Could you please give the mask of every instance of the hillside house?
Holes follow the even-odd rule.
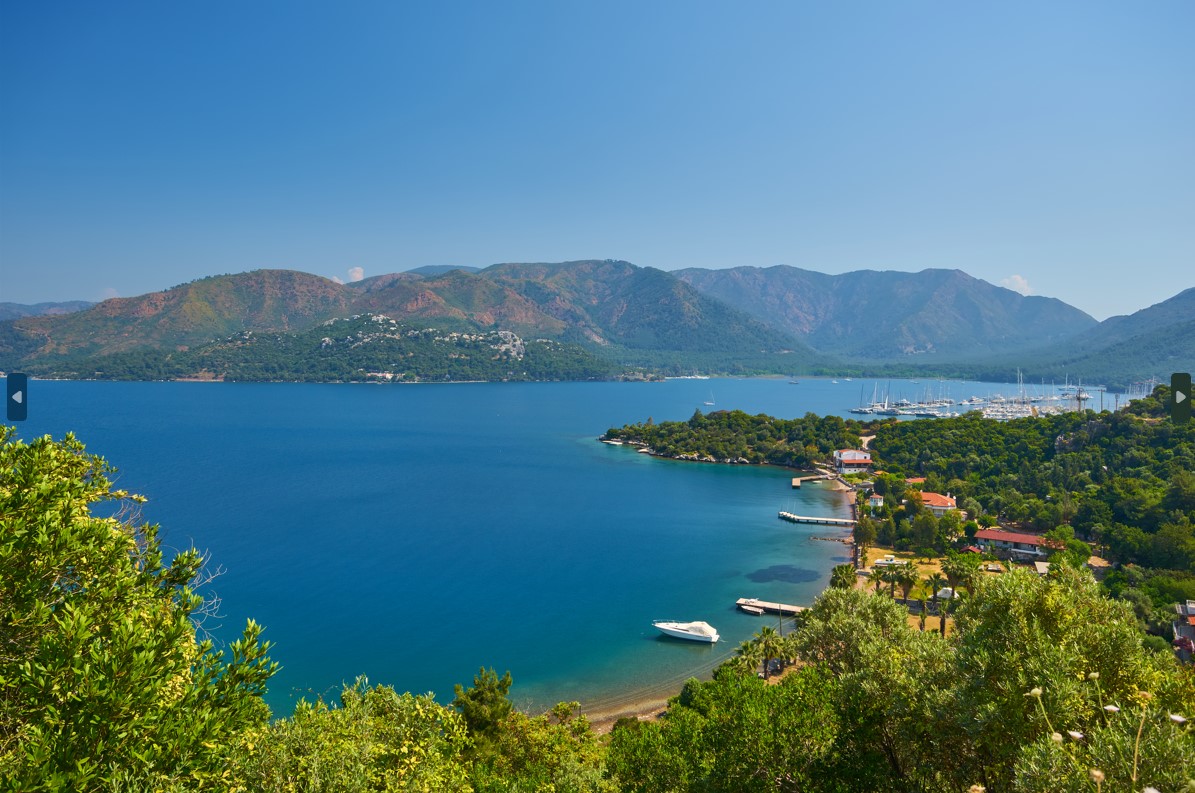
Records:
[[[835,468],[839,474],[864,473],[870,471],[872,462],[870,453],[862,450],[844,449],[833,452]]]
[[[1035,561],[1049,556],[1054,549],[1042,536],[1007,531],[1000,529],[980,529],[975,536],[975,544],[985,551],[1010,558]]]
[[[946,512],[956,509],[956,500],[948,494],[944,495],[932,492],[922,492],[921,497],[925,506],[931,510],[935,517],[942,517]]]

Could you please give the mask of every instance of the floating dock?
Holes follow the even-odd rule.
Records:
[[[796,477],[791,480],[791,487],[794,489],[800,489],[803,482],[805,481],[830,479],[830,477],[825,474],[816,474],[810,475]]]
[[[853,527],[857,521],[851,519],[820,517],[802,516],[787,512],[781,511],[777,516],[781,519],[789,522],[801,524],[814,524],[847,527]]]
[[[807,607],[763,601],[753,598],[739,598],[736,602],[736,606],[741,608],[746,607],[756,608],[768,613],[779,614],[783,616],[794,616],[799,613],[805,611]]]

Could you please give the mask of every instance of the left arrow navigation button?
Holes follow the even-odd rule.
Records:
[[[9,373],[6,380],[7,389],[6,412],[8,421],[24,421],[27,417],[28,395],[28,379],[25,373]]]

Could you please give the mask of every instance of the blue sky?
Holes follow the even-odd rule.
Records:
[[[428,265],[617,258],[659,268],[791,265],[829,273],[863,269],[957,268],[986,280],[1065,300],[1099,318],[1139,310],[1195,283],[1195,2],[1035,2],[566,2],[23,2],[0,0],[0,300],[28,302],[139,294],[216,273],[282,266],[346,279]]]

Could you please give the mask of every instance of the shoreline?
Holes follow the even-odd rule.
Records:
[[[734,655],[733,649],[729,655],[712,664],[707,664],[694,668],[681,679],[675,678],[665,683],[650,688],[628,691],[622,695],[615,694],[607,699],[595,701],[589,706],[582,702],[577,712],[586,716],[595,734],[604,735],[611,732],[616,722],[623,718],[634,718],[639,721],[656,721],[667,714],[669,700],[680,695],[684,682],[691,678],[706,680],[711,679],[713,670]],[[858,520],[858,507],[854,489],[836,476],[828,480],[832,489],[842,493],[852,520]],[[851,530],[847,530],[842,538],[816,537],[811,539],[841,542],[847,546],[857,569],[859,561]],[[858,588],[866,586],[866,582],[859,578],[854,585]],[[765,463],[760,465],[770,465],[791,470],[797,470],[790,467]],[[815,598],[828,589],[828,583]],[[660,459],[675,459],[666,457]]]
[[[601,709],[587,711],[583,708],[579,710],[587,718],[594,733],[598,735],[605,735],[611,732],[616,722],[624,718],[634,718],[639,721],[657,721],[666,714],[668,709],[668,702],[669,698],[651,697],[639,700],[618,708]],[[679,691],[671,696],[678,696]]]

